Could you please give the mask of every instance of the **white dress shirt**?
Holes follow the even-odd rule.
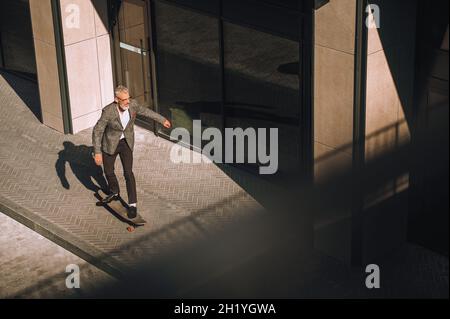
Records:
[[[120,120],[122,124],[124,130],[128,124],[130,120],[130,116],[129,109],[126,111],[122,112],[118,107],[119,114],[120,116]],[[121,139],[125,138],[123,132],[120,138]]]

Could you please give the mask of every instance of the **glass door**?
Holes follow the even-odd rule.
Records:
[[[150,49],[148,3],[143,0],[125,0],[121,1],[116,1],[116,16],[114,28],[114,44],[115,50],[116,80],[117,84],[122,84],[129,88],[131,97],[147,107],[154,109],[154,99],[152,85],[152,80],[151,53]],[[141,120],[149,121],[146,118]],[[149,122],[151,126],[154,124]]]

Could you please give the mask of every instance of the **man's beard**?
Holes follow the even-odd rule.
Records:
[[[120,106],[119,104],[119,108],[123,111],[127,111],[129,109],[129,105],[127,106]]]

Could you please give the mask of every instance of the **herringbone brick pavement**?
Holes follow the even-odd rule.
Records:
[[[4,215],[0,212],[0,226],[2,230],[0,234],[0,283],[0,298],[87,298],[94,290],[117,282],[117,280],[61,247],[21,224]],[[76,289],[68,289],[65,284],[68,274],[65,269],[69,265],[77,265],[80,270],[80,287]]]
[[[20,85],[22,94],[36,90],[36,84],[8,75],[8,82],[0,75],[0,200],[12,202],[28,213],[29,219],[37,218],[53,233],[70,234],[69,238],[75,238],[78,248],[87,248],[113,258],[120,265],[132,266],[144,259],[151,258],[170,243],[191,238],[198,238],[240,218],[238,211],[244,211],[248,214],[261,207],[258,203],[214,164],[173,164],[169,158],[171,142],[157,137],[152,133],[136,127],[136,144],[134,158],[134,170],[138,187],[138,204],[141,214],[149,223],[132,233],[126,232],[126,225],[103,208],[95,206],[94,191],[105,183],[101,173],[91,159],[91,128],[75,135],[64,135],[40,123],[13,88]],[[116,171],[119,178],[123,196],[126,200],[126,190],[119,158],[116,164]]]
[[[96,207],[93,194],[97,187],[104,184],[101,174],[93,164],[90,154],[91,130],[87,130],[73,136],[63,135],[41,124],[29,109],[36,109],[36,85],[13,76],[0,74],[0,211],[13,217],[92,263],[113,274],[137,263],[150,261],[172,243],[202,237],[260,208],[259,204],[237,184],[216,166],[207,164],[175,165],[168,160],[172,143],[160,138],[145,130],[136,128],[135,173],[137,179],[140,210],[150,224],[131,234],[126,232],[125,225],[102,208]],[[365,270],[350,268],[316,251],[305,266],[310,272],[292,279],[289,272],[282,272],[296,288],[296,297],[328,297],[332,298],[353,297],[427,297],[448,298],[448,256],[440,256],[420,247],[408,246],[378,263],[383,271],[383,290],[370,292],[364,285]],[[12,237],[21,241],[15,244],[4,241],[8,247],[0,250],[1,263],[0,278],[8,278],[4,287],[0,287],[0,296],[53,297],[60,288],[62,276],[58,265],[73,262],[73,255],[60,258],[59,250],[54,247],[49,250],[43,249],[40,236],[29,236],[24,240],[25,227],[10,226],[8,232],[17,232]],[[271,191],[264,182],[253,183],[248,176],[233,173],[233,178],[248,190],[250,185],[255,194]],[[11,277],[15,271],[17,280],[33,280],[42,275],[50,278],[28,289]],[[87,264],[87,277],[105,277]],[[37,245],[33,254],[23,252],[24,245],[33,251],[33,244]],[[123,171],[118,160],[116,168],[120,178]],[[43,259],[35,264],[30,264],[40,253]],[[260,267],[258,258],[249,267]],[[126,193],[123,178],[120,179],[122,192]]]

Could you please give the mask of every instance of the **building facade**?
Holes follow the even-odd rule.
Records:
[[[418,14],[425,4],[415,0],[332,0],[328,1],[294,0],[32,0],[16,1],[8,0],[5,5],[12,10],[2,10],[1,67],[27,76],[38,81],[41,106],[39,114],[42,123],[62,133],[73,134],[93,126],[100,116],[102,108],[112,102],[114,87],[119,84],[128,85],[132,97],[171,120],[174,127],[182,127],[193,133],[193,120],[201,120],[202,128],[278,128],[279,148],[279,169],[270,181],[301,180],[309,184],[325,181],[337,171],[362,167],[368,162],[413,140],[418,121],[425,116],[416,102],[418,42],[429,34],[417,32]],[[370,260],[406,240],[410,213],[409,190],[423,174],[408,169],[369,192],[352,184],[344,193],[348,198],[349,207],[314,217],[315,246],[347,262],[359,263]],[[170,131],[145,119],[140,119],[139,124],[168,139]],[[448,31],[447,44],[437,49],[448,70]],[[439,91],[434,97],[448,102],[448,88]],[[439,33],[448,22],[442,16],[438,21]],[[243,168],[253,173],[257,166],[248,163]],[[399,207],[395,216],[388,215],[392,210],[382,206]],[[439,81],[448,83],[448,73],[439,75]],[[446,7],[445,1],[437,1],[437,6]]]

